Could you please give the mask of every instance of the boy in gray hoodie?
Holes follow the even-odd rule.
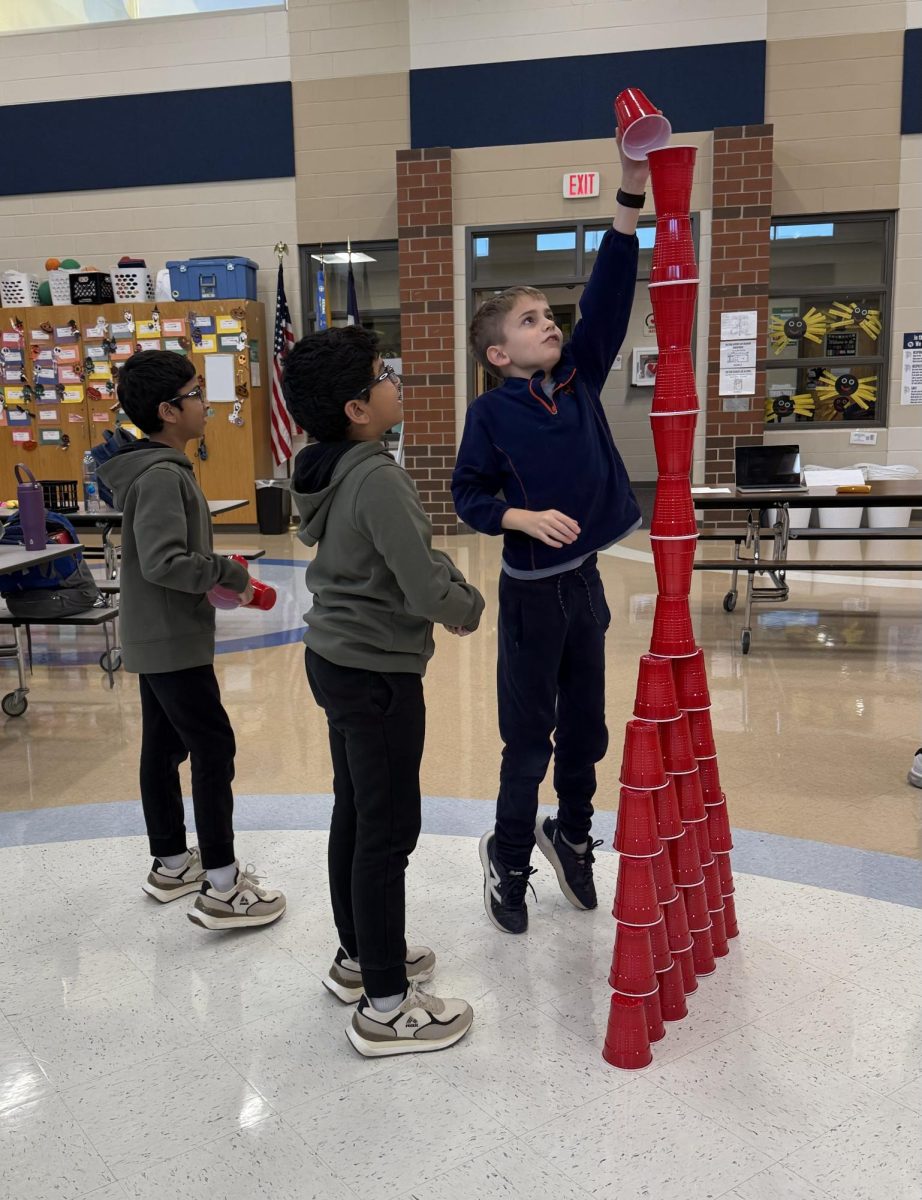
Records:
[[[253,595],[248,573],[241,565],[214,552],[210,511],[184,450],[188,441],[202,437],[206,420],[205,399],[191,362],[180,354],[148,350],[129,357],[119,372],[118,396],[121,407],[147,437],[124,448],[98,471],[123,513],[120,589],[121,637],[125,669],[139,674],[142,720],[140,791],[153,865],[142,890],[164,904],[193,892],[199,893],[187,915],[200,926],[214,930],[266,925],[278,920],[286,908],[283,894],[263,887],[235,861],[233,820],[234,734],[222,703],[214,669],[215,611],[206,594],[216,583],[241,593],[244,603]],[[199,847],[188,848],[178,767],[191,756],[193,804]]]
[[[433,622],[440,622],[456,635],[475,631],[485,603],[445,554],[431,548],[432,529],[412,481],[382,445],[382,436],[403,419],[399,377],[381,359],[374,334],[359,326],[321,331],[303,338],[287,356],[283,393],[292,416],[317,442],[299,452],[291,490],[301,517],[299,538],[317,551],[305,574],[314,605],[306,616],[306,667],[310,689],[327,716],[334,775],[334,803],[328,851],[331,900],[340,946],[324,984],[343,1002],[359,1004],[345,1033],[365,1057],[438,1050],[457,1042],[470,1028],[474,1013],[464,1000],[436,998],[418,989],[434,972],[435,956],[428,947],[406,947],[404,874],[421,828],[420,768],[426,719],[421,677],[434,650]]]

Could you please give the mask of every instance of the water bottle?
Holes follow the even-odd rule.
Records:
[[[24,548],[28,551],[35,551],[44,549],[46,545],[46,515],[41,484],[37,483],[31,470],[23,464],[17,464],[15,470],[17,482],[17,497],[20,526],[22,530]]]
[[[87,449],[83,457],[83,486],[84,508],[87,513],[100,512],[100,502],[97,477],[96,463],[91,450]]]

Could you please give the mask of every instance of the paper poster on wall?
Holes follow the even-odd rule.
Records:
[[[40,422],[55,422],[58,418],[58,411],[54,408],[49,409],[40,409],[38,413],[38,418]]]
[[[225,335],[218,338],[219,351],[223,351],[236,353],[238,349],[238,339],[236,335]]]
[[[20,348],[22,339],[20,333],[16,331],[2,331],[2,345],[7,347]]]
[[[231,355],[214,354],[209,356],[205,362],[205,389],[208,403],[233,403],[235,399],[235,358]]]
[[[82,412],[71,412],[67,414],[68,422],[74,424],[84,424],[84,418]]]
[[[80,358],[78,346],[59,346],[54,347],[53,354],[54,359],[59,363],[77,363]]]
[[[749,340],[757,338],[757,320],[758,314],[756,310],[749,311],[727,312],[721,314],[721,330],[720,335],[721,341],[730,340]]]
[[[55,339],[58,343],[65,344],[69,344],[76,341],[78,337],[78,329],[73,325],[68,324],[63,326],[55,327],[54,332]]]
[[[22,430],[13,430],[11,436],[13,442],[19,444],[32,442],[32,437],[31,432]]]
[[[104,318],[102,318],[94,325],[85,327],[83,335],[85,340],[90,341],[102,340],[106,337],[108,326]]]
[[[96,410],[92,412],[92,421],[97,424],[102,423],[108,423],[111,419],[111,414],[105,410]]]
[[[161,324],[161,331],[163,335],[181,336],[185,334],[186,330],[186,323],[184,319],[178,318],[164,318]]]
[[[49,348],[33,348],[32,358],[35,365],[47,365],[55,363],[55,357],[53,349]]]
[[[216,318],[216,331],[220,334],[237,334],[241,332],[242,328],[242,323],[237,319],[233,317],[219,314]]]
[[[720,345],[720,371],[737,371],[755,368],[756,362],[756,340],[734,340],[722,341]]]
[[[137,342],[137,352],[150,351],[159,351],[161,348],[161,343],[159,339],[155,339],[145,338]]]
[[[743,370],[721,370],[719,376],[719,396],[751,396],[755,394],[755,381],[756,373],[755,369]]]
[[[128,341],[117,341],[110,355],[111,361],[122,361],[130,357],[134,350],[132,343]]]
[[[0,359],[7,365],[16,365],[21,366],[23,362],[23,354],[21,349],[5,347],[0,350]]]
[[[133,335],[134,331],[134,321],[124,321],[111,324],[111,333],[113,337],[129,337]]]
[[[60,429],[43,429],[39,430],[39,445],[60,445],[62,441],[62,434]]]
[[[217,352],[217,340],[216,335],[212,334],[203,334],[199,342],[194,343],[193,347],[194,353],[207,354],[213,354]]]
[[[181,339],[177,338],[166,338],[164,341],[164,349],[171,352],[186,355],[188,350],[183,344]]]
[[[57,374],[57,382],[65,385],[78,384],[82,382],[82,377],[73,367],[65,366],[59,368]]]
[[[138,322],[137,327],[137,335],[140,339],[149,338],[159,338],[161,333],[161,326],[159,321],[155,320],[143,320]]]
[[[95,381],[112,381],[112,370],[111,365],[107,362],[97,362],[89,376],[90,380]]]
[[[922,405],[922,331],[903,334],[903,345],[901,405]]]
[[[22,426],[31,424],[31,415],[26,411],[14,408],[7,408],[9,425],[17,425]]]
[[[215,319],[210,316],[204,316],[194,315],[192,319],[193,328],[205,334],[213,334],[216,332],[215,325]]]
[[[25,392],[22,386],[4,387],[4,399],[6,404],[20,404],[25,402]]]
[[[49,342],[51,339],[51,335],[48,331],[38,328],[29,331],[30,340],[34,343]]]
[[[103,359],[106,357],[106,349],[101,345],[89,345],[85,347],[85,353],[87,357],[95,361]]]
[[[64,404],[79,404],[83,402],[84,398],[84,390],[82,386],[64,387],[59,400]]]
[[[34,384],[48,385],[52,386],[58,382],[58,373],[54,366],[36,366],[34,373]]]

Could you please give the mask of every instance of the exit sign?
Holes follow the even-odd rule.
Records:
[[[567,199],[586,198],[598,196],[600,191],[600,180],[599,173],[595,171],[576,171],[563,174],[563,197]]]

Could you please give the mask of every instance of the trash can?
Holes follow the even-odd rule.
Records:
[[[288,532],[291,509],[291,500],[288,480],[275,480],[266,479],[255,481],[256,495],[257,523],[261,534],[282,534]]]

